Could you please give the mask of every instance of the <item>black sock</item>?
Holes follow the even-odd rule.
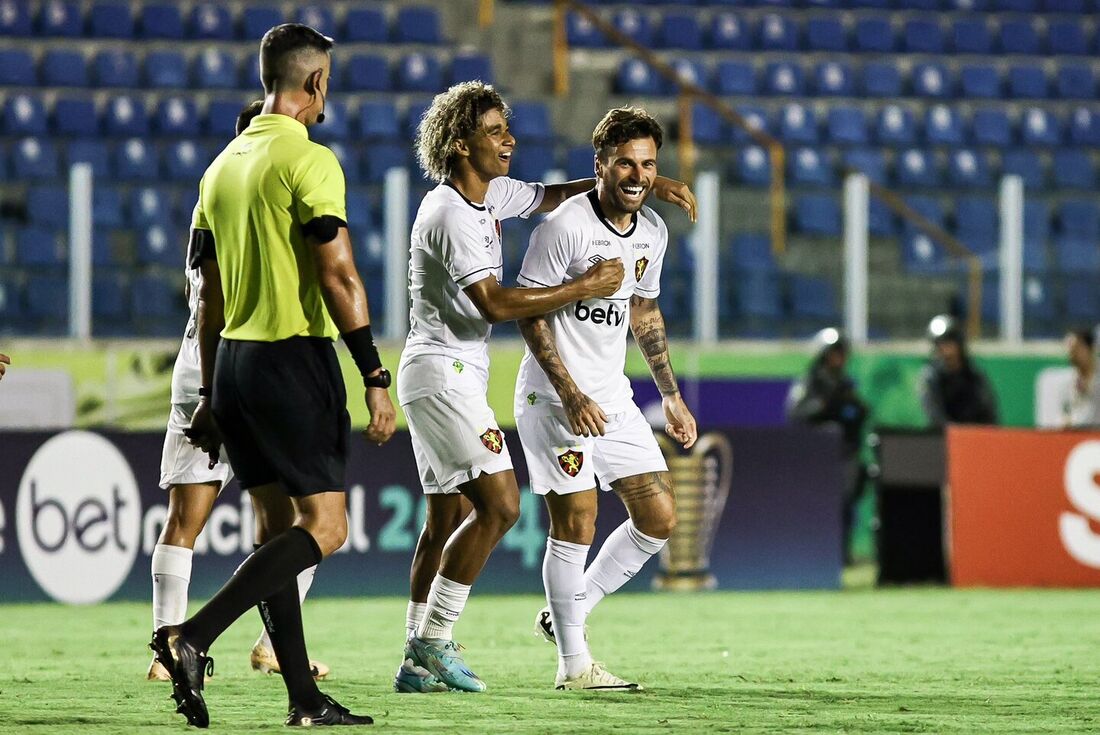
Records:
[[[188,641],[202,651],[206,651],[216,638],[247,610],[280,591],[294,581],[301,571],[320,562],[323,554],[309,531],[295,526],[265,544],[248,558],[212,599],[191,618],[182,624],[181,632]]]
[[[324,703],[313,677],[305,643],[298,587],[296,578],[281,590],[260,602],[258,606],[260,614],[271,641],[291,702],[310,710],[320,709]]]

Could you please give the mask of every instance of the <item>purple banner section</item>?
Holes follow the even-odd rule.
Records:
[[[710,379],[681,381],[684,397],[701,426],[722,427],[758,427],[783,426],[786,422],[784,407],[791,380],[755,379]],[[631,380],[636,403],[649,413],[653,405],[660,406],[660,395],[652,380],[639,378]]]
[[[62,433],[0,433],[0,599],[6,602],[52,599],[75,604],[114,599],[149,599],[151,555],[166,514],[167,492],[157,487],[162,434],[70,431]],[[709,565],[720,589],[831,588],[839,586],[841,567],[839,522],[842,473],[839,438],[833,433],[786,427],[713,431],[709,443],[730,447],[731,464],[707,460],[707,472],[727,483],[725,504],[708,506],[713,537]],[[324,562],[317,573],[314,595],[407,595],[408,568],[425,512],[408,435],[399,434],[383,448],[354,439],[348,469],[349,537],[345,547]],[[495,552],[476,587],[483,592],[541,592],[541,564],[548,524],[542,501],[525,490],[526,472],[517,436],[507,435],[522,491],[521,518]],[[223,492],[196,548],[191,589],[194,597],[205,597],[217,590],[251,549],[253,530],[250,504],[234,481]],[[601,540],[626,518],[624,509],[613,493],[601,493],[595,553]],[[628,588],[647,589],[660,566],[654,559]],[[678,489],[685,507],[687,487]]]

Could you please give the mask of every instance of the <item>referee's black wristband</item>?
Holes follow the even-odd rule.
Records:
[[[212,397],[212,388],[204,386],[201,386],[198,390],[198,395],[201,397]]]
[[[383,367],[374,342],[370,325],[366,325],[342,335],[343,339],[349,350],[356,365],[364,379],[371,373]]]

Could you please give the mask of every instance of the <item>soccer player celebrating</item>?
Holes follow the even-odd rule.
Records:
[[[201,373],[200,399],[187,434],[194,444],[215,455],[222,440],[239,482],[266,508],[265,500],[278,491],[291,496],[295,511],[293,525],[285,529],[269,528],[269,536],[206,605],[182,624],[160,627],[150,645],[171,676],[177,709],[193,725],[206,728],[210,720],[202,692],[210,645],[244,612],[258,604],[289,695],[288,726],[372,724],[372,718],[355,714],[319,691],[311,673],[303,633],[296,576],[338,549],[346,539],[345,470],[350,422],[343,379],[332,342],[341,334],[365,381],[365,399],[371,418],[365,436],[381,444],[394,432],[395,412],[388,393],[389,375],[382,367],[372,338],[366,294],[354,264],[346,221],[344,175],[332,151],[309,140],[308,127],[322,121],[330,73],[332,40],[301,24],[283,24],[267,31],[260,45],[260,70],[266,95],[262,113],[217,156],[202,178],[193,224],[197,241],[194,251],[202,273],[197,319]]]
[[[423,198],[412,228],[410,262],[411,326],[398,372],[398,397],[406,415],[422,485],[427,496],[427,518],[412,564],[407,646],[393,686],[400,692],[425,692],[446,690],[485,691],[485,683],[468,669],[452,636],[473,584],[492,550],[519,516],[519,494],[507,446],[486,397],[489,362],[487,345],[492,323],[544,314],[573,302],[609,296],[619,290],[624,274],[621,260],[609,258],[576,275],[572,282],[535,288],[503,288],[500,220],[550,210],[572,195],[592,187],[591,179],[550,186],[517,182],[506,177],[516,142],[508,128],[509,109],[494,88],[479,82],[465,82],[437,96],[420,122],[417,144],[418,160],[427,175],[440,184]],[[665,196],[694,214],[694,199],[684,185],[665,180]]]
[[[172,403],[161,460],[160,486],[169,491],[169,503],[166,521],[152,555],[153,605],[154,630],[166,625],[176,625],[185,620],[194,544],[209,517],[218,494],[233,477],[232,468],[223,457],[211,467],[206,454],[188,443],[184,433],[199,402],[200,372],[197,327],[198,296],[201,285],[199,262],[189,257],[186,271],[190,314],[172,376]],[[293,523],[293,506],[285,495],[273,492],[266,509],[254,500],[258,538],[268,537],[268,520],[275,528],[288,527]],[[267,673],[280,673],[266,628],[251,650],[252,669]],[[237,118],[235,134],[239,135],[261,111],[264,101],[256,100],[245,107]],[[304,599],[312,582],[315,569],[315,565],[299,573],[297,580],[300,599]],[[149,681],[169,681],[169,672],[154,658],[146,675]],[[310,662],[316,679],[324,679],[330,672],[329,666],[319,662]],[[276,509],[282,509],[281,518],[271,518]]]
[[[664,546],[675,524],[674,495],[667,466],[646,420],[632,398],[631,386],[624,372],[628,326],[644,355],[663,398],[667,433],[688,449],[697,439],[696,422],[682,399],[670,362],[664,322],[656,300],[668,233],[661,217],[643,204],[657,177],[657,158],[663,135],[659,123],[639,108],[610,110],[593,132],[597,188],[568,200],[535,229],[517,280],[532,289],[552,283],[572,283],[594,262],[622,259],[628,276],[614,294],[578,301],[546,316],[519,320],[527,346],[517,379],[515,405],[517,424],[534,492],[543,495],[550,515],[550,531],[542,571],[549,606],[537,616],[538,629],[559,648],[556,689],[635,690],[641,686],[617,677],[592,660],[585,634],[585,618],[598,602],[628,581]],[[585,565],[595,531],[597,479],[603,489],[616,491],[630,516],[606,541],[586,573]]]

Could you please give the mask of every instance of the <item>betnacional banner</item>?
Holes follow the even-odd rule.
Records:
[[[951,579],[955,586],[1024,586],[1069,587],[1100,586],[1100,432],[1073,432],[967,427],[951,427],[947,434],[948,498]]]
[[[163,434],[77,431],[0,433],[0,602],[49,599],[82,605],[110,599],[148,599],[150,595],[150,558],[167,513],[167,492],[157,486]],[[697,453],[670,452],[675,480],[683,489],[681,524],[665,558],[651,562],[631,585],[632,589],[649,589],[658,573],[670,588],[715,586],[726,589],[837,588],[840,580],[840,501],[842,477],[839,438],[831,432],[781,428],[705,432]],[[348,470],[349,537],[344,547],[321,565],[316,578],[314,595],[407,595],[409,565],[425,512],[408,435],[402,432],[382,448],[354,438]],[[541,565],[548,528],[542,501],[525,490],[526,472],[518,437],[507,433],[522,493],[521,518],[494,553],[477,586],[483,592],[541,592]],[[218,589],[253,546],[253,517],[249,499],[233,482],[223,492],[196,547],[191,594],[204,598]],[[597,544],[626,517],[622,505],[612,493],[601,493]]]

